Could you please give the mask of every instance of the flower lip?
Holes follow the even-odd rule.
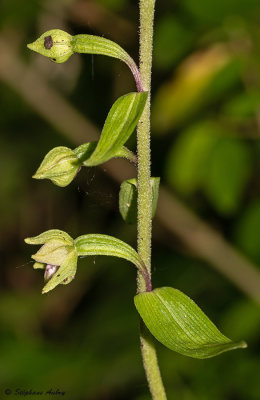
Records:
[[[47,282],[51,279],[51,277],[55,274],[59,267],[55,265],[47,264],[45,270],[44,277],[44,281]]]

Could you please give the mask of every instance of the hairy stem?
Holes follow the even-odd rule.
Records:
[[[138,193],[138,251],[140,256],[144,262],[151,279],[151,239],[152,217],[152,192],[150,180],[151,175],[150,168],[150,100],[151,78],[152,56],[153,26],[155,0],[140,0],[140,72],[143,86],[143,90],[148,91],[149,95],[143,114],[139,122],[137,130],[138,164],[138,177],[137,181]],[[151,394],[154,400],[165,400],[166,396],[160,373],[153,337],[141,320],[140,333],[141,349],[144,367]],[[142,292],[148,289],[144,277],[138,272],[137,283],[137,291]]]

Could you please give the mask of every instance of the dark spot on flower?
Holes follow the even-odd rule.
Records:
[[[59,274],[56,276],[59,277],[61,275]]]
[[[53,40],[51,36],[46,36],[44,39],[44,47],[49,50],[52,48],[53,44]]]
[[[55,62],[56,60],[56,58],[52,58],[51,60]]]
[[[69,279],[67,278],[66,278],[62,281],[65,282]]]

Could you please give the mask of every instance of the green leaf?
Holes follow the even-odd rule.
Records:
[[[113,256],[125,259],[136,265],[138,269],[143,270],[145,267],[143,262],[135,250],[131,246],[124,242],[118,239],[111,236],[100,234],[89,234],[78,237],[74,242],[79,256],[96,255],[102,255]]]
[[[236,242],[242,251],[247,255],[259,265],[260,265],[260,199],[254,200],[245,207],[241,216],[240,216],[235,228],[234,233],[235,238]]]
[[[74,151],[74,152],[77,156],[83,166],[87,166],[87,161],[94,151],[96,147],[98,142],[94,141],[95,142],[89,142],[81,145],[72,151]],[[125,147],[123,146],[112,156],[114,157],[119,158],[125,158],[134,163],[136,163],[136,157],[134,153]]]
[[[73,151],[76,155],[79,160],[81,165],[83,164],[84,166],[85,161],[89,158],[94,151],[96,147],[97,143],[97,141],[92,141],[94,142],[88,142],[81,145],[74,149]]]
[[[123,48],[116,43],[108,39],[102,37],[91,35],[84,34],[75,35],[72,39],[71,44],[73,52],[76,53],[95,54],[104,55],[119,59],[127,63],[129,63],[130,56],[128,54]]]
[[[124,181],[121,185],[119,196],[119,208],[121,215],[125,222],[129,224],[133,224],[137,222],[137,182],[135,178]],[[156,211],[159,192],[160,178],[158,177],[151,177],[152,195],[152,217],[154,217]]]
[[[187,296],[178,290],[168,287],[162,287],[149,292],[139,293],[134,299],[136,307],[145,324],[156,339],[170,349],[184,355],[202,359],[212,357],[229,350],[248,347],[245,342],[241,342],[235,343],[223,335],[195,303]]]
[[[218,126],[210,121],[203,121],[198,123],[182,133],[171,148],[166,160],[165,173],[169,184],[185,195],[190,195],[202,185],[207,168],[207,164],[213,148],[220,137],[221,131]]]
[[[130,93],[119,98],[113,105],[109,113],[102,131],[100,139],[94,151],[90,157],[84,164],[88,166],[93,166],[107,161],[111,158],[116,156],[118,152],[129,138],[135,128],[142,114],[147,98],[147,92],[136,93]]]

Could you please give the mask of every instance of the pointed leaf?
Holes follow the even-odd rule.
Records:
[[[139,268],[143,270],[145,268],[143,262],[135,250],[131,246],[124,242],[118,239],[111,236],[99,234],[88,234],[78,237],[75,241],[75,245],[79,256],[96,255],[102,255],[113,256],[126,259],[131,262]]]
[[[137,222],[137,182],[135,178],[131,179],[125,181],[121,184],[119,196],[119,208],[121,215],[125,222],[129,224],[133,224]],[[160,177],[151,177],[152,195],[152,217],[154,217],[156,211],[159,192]]]
[[[116,156],[116,155],[131,135],[137,124],[143,111],[147,98],[147,92],[142,92],[140,93],[130,93],[119,98],[113,105],[109,113],[102,131],[100,139],[95,150],[90,157],[84,164],[88,166],[93,166],[107,161],[111,158]]]
[[[136,307],[145,324],[156,339],[170,349],[187,356],[200,359],[212,357],[229,350],[248,347],[245,342],[241,342],[235,343],[223,335],[202,311],[190,298],[178,290],[168,287],[163,287],[149,292],[139,293],[134,299]]]

